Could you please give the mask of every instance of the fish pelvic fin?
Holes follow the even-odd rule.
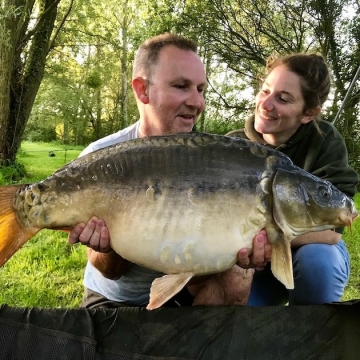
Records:
[[[160,278],[155,279],[151,285],[150,294],[150,299],[147,309],[151,310],[155,309],[159,307],[176,294],[183,288],[194,275],[194,273],[182,273],[178,274],[173,274],[165,275]]]
[[[282,235],[281,238],[271,243],[272,247],[271,265],[271,269],[274,275],[278,280],[284,284],[287,289],[294,289],[293,269],[291,248],[290,246],[290,242],[286,240]]]
[[[0,267],[7,262],[12,255],[28,240],[37,233],[41,229],[33,228],[24,228],[18,220],[15,210],[12,205],[14,196],[19,187],[24,185],[12,185],[10,186],[6,186],[0,187]]]

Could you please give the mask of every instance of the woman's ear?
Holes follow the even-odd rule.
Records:
[[[300,121],[302,122],[300,123],[306,124],[313,120],[315,117],[319,115],[322,109],[320,106],[318,106],[316,107],[305,111],[304,115]]]
[[[138,77],[132,80],[132,86],[136,95],[137,99],[143,103],[143,104],[147,104],[149,102],[148,89],[148,84],[149,82],[141,77]]]

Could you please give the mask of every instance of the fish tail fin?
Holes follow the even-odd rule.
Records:
[[[37,233],[41,229],[31,228],[24,228],[18,220],[14,209],[12,205],[14,196],[19,187],[24,185],[12,185],[10,186],[4,186],[0,187],[0,267],[7,262],[12,255],[28,240]]]
[[[193,276],[193,273],[181,273],[179,274],[173,274],[165,275],[161,277],[154,280],[151,286],[150,293],[150,300],[147,309],[150,310],[156,309],[162,305],[168,300],[179,292],[187,283]]]
[[[271,265],[271,269],[274,275],[278,280],[284,284],[287,289],[294,289],[293,269],[291,248],[290,246],[290,242],[286,241],[282,236],[281,238],[271,243],[272,247]]]

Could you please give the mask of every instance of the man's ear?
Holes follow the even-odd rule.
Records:
[[[142,103],[146,104],[149,102],[148,89],[148,81],[142,78],[142,77],[138,77],[132,80],[132,86],[136,95],[136,96]]]
[[[317,115],[319,115],[322,109],[320,106],[317,106],[317,107],[310,109],[306,110],[303,117],[302,116],[301,123],[306,124],[313,120]]]

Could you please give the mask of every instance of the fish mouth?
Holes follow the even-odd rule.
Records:
[[[345,226],[349,226],[351,229],[352,223],[353,223],[355,219],[357,219],[359,215],[357,211],[355,210],[350,214],[344,214],[339,216],[338,218],[340,222],[341,223],[345,225]]]

